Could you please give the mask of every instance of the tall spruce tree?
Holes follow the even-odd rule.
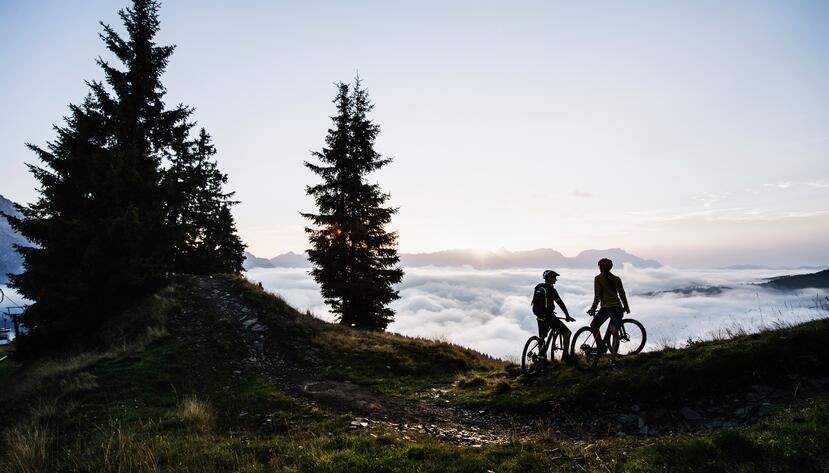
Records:
[[[312,153],[322,164],[305,163],[306,167],[322,178],[323,183],[306,187],[306,192],[314,197],[318,210],[317,214],[303,213],[316,227],[306,229],[311,245],[307,253],[314,267],[310,273],[320,285],[323,297],[343,324],[365,329],[385,329],[393,319],[394,313],[387,305],[399,297],[398,292],[391,287],[402,280],[403,272],[398,266],[399,260],[396,247],[397,235],[384,229],[398,209],[384,206],[390,196],[380,190],[379,185],[367,183],[366,175],[392,162],[390,158],[384,158],[374,150],[374,143],[380,128],[367,117],[373,106],[358,77],[352,91],[348,85],[340,82],[335,100],[337,115],[332,118],[335,126],[327,131],[326,146],[321,151]]]
[[[216,150],[208,133],[202,128],[197,139],[192,142],[186,142],[176,147],[167,176],[171,192],[170,207],[170,224],[179,230],[179,237],[173,257],[173,270],[177,272],[195,274],[233,273],[242,271],[245,246],[237,235],[234,220],[229,208],[239,202],[230,200],[235,193],[225,193],[222,188],[227,181],[227,175],[220,172],[214,158]]]
[[[25,258],[23,273],[12,278],[12,286],[33,303],[21,319],[30,332],[18,341],[18,351],[21,356],[65,349],[70,342],[95,343],[96,328],[113,312],[160,285],[168,270],[177,232],[167,224],[167,197],[162,181],[161,162],[192,125],[186,121],[192,110],[182,105],[167,110],[163,101],[165,89],[159,80],[175,47],[155,45],[154,38],[159,29],[158,2],[151,0],[134,0],[132,7],[119,12],[128,35],[125,39],[104,23],[101,36],[106,46],[123,65],[123,71],[101,59],[97,61],[104,72],[107,86],[99,82],[90,82],[90,93],[81,105],[72,105],[64,126],[56,127],[57,139],[44,148],[28,145],[43,163],[43,167],[29,166],[40,185],[40,196],[34,204],[18,207],[25,218],[11,220],[13,227],[37,246],[17,249]]]

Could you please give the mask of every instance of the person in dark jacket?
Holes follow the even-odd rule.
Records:
[[[572,360],[569,350],[571,332],[564,323],[555,314],[555,304],[557,304],[565,314],[566,321],[571,322],[576,320],[569,316],[569,312],[554,286],[557,280],[559,274],[552,270],[545,270],[542,275],[544,282],[539,284],[535,287],[533,299],[534,303],[534,310],[537,320],[539,337],[544,341],[550,330],[554,330],[558,333],[563,334],[564,341],[563,352],[563,361],[568,362]]]

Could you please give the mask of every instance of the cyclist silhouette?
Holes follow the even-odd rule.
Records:
[[[554,309],[556,303],[564,313],[568,322],[576,320],[571,318],[565,305],[554,286],[557,280],[559,274],[551,270],[545,270],[542,275],[544,282],[539,284],[535,287],[533,298],[533,311],[536,316],[538,327],[539,336],[543,341],[550,330],[554,330],[558,333],[562,334],[564,338],[563,351],[563,361],[568,362],[572,360],[569,350],[571,332],[567,327],[560,319],[556,317]],[[546,353],[546,346],[544,350]]]
[[[604,343],[599,330],[602,324],[609,318],[611,319],[612,340],[618,341],[616,334],[624,313],[631,313],[621,279],[610,272],[614,264],[610,259],[604,258],[597,262],[601,273],[594,278],[594,301],[587,313],[594,317],[590,325],[596,344],[596,353],[605,353],[608,347]],[[596,309],[601,302],[601,308],[597,313]]]

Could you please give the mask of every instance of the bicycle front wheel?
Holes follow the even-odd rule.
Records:
[[[622,326],[619,332],[619,342],[617,354],[621,356],[637,354],[642,351],[646,343],[646,331],[641,323],[633,319],[623,319]]]
[[[525,375],[533,373],[538,367],[538,363],[544,361],[544,357],[541,352],[544,342],[541,338],[534,336],[528,339],[522,351],[522,370]]]
[[[570,354],[574,357],[576,367],[580,369],[586,369],[594,367],[599,359],[596,353],[596,345],[594,337],[590,327],[582,327],[573,335]]]

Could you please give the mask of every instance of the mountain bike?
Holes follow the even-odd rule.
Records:
[[[604,345],[609,348],[606,353],[598,353],[595,338],[589,325],[576,330],[572,340],[571,351],[574,357],[577,368],[584,369],[596,367],[599,363],[603,356],[607,355],[607,364],[612,365],[616,358],[639,353],[644,348],[647,338],[646,330],[639,321],[628,318],[622,318],[617,331],[612,330],[616,324],[611,316],[606,324],[608,324],[603,337]]]
[[[533,374],[539,371],[541,366],[548,361],[547,356],[549,352],[549,361],[561,361],[564,353],[564,334],[551,329],[548,333],[545,340],[538,336],[533,336],[528,339],[525,344],[522,353],[522,370],[525,375]],[[561,320],[566,320],[566,318],[556,317]]]

